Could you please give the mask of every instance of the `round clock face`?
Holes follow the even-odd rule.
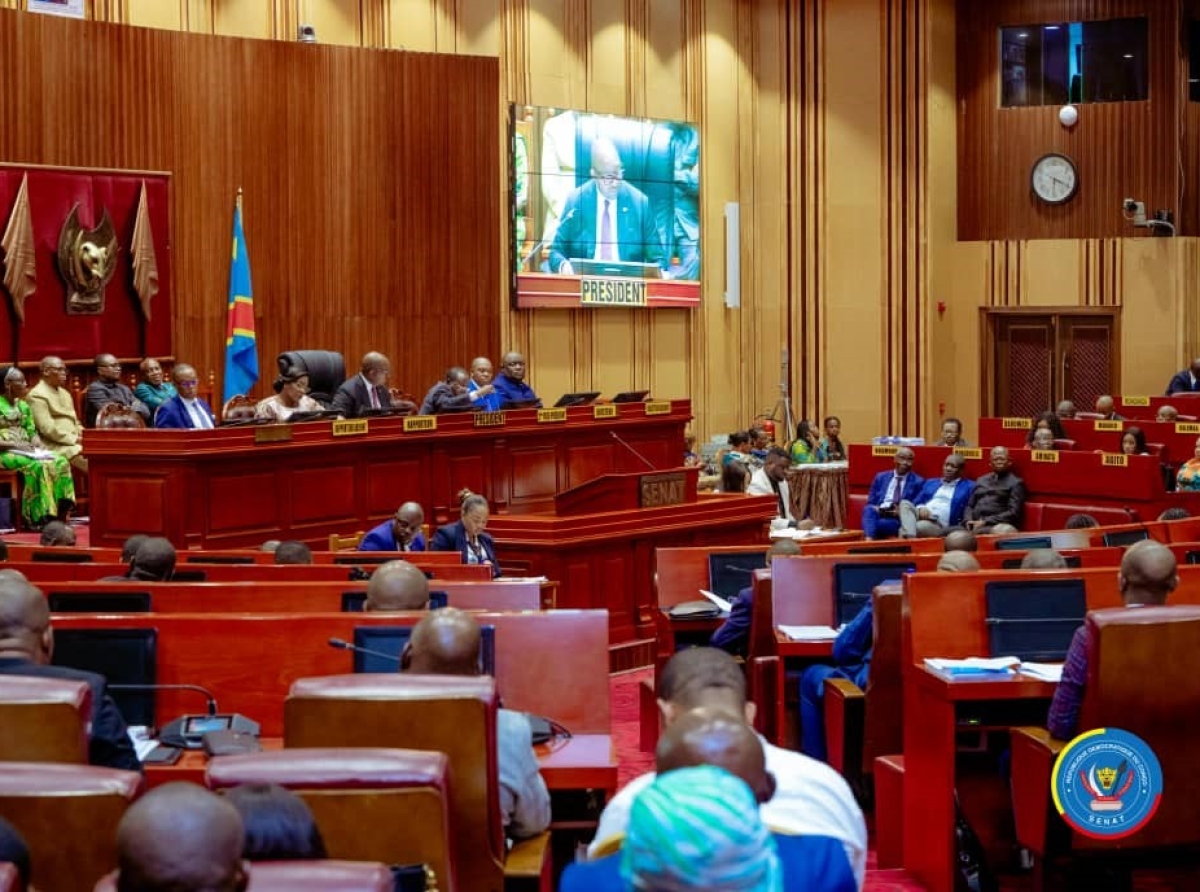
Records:
[[[1034,163],[1031,174],[1031,187],[1036,196],[1042,201],[1049,204],[1062,204],[1074,197],[1079,183],[1077,171],[1074,162],[1066,156],[1054,152],[1043,156]]]

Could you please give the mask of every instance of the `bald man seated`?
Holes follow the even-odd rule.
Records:
[[[368,583],[364,611],[402,611],[427,609],[429,601],[429,582],[423,571],[406,561],[397,560],[387,562],[375,570]]]
[[[776,747],[759,737],[768,771],[776,778],[775,794],[762,805],[762,819],[775,831],[797,835],[831,837],[839,841],[859,887],[863,881],[867,848],[867,836],[864,817],[845,780],[828,765],[797,752]],[[659,677],[658,704],[665,732],[686,713],[701,706],[720,710],[752,728],[756,706],[746,698],[745,677],[740,665],[730,654],[712,647],[697,647],[677,652],[669,659]],[[633,801],[656,779],[652,772],[633,779],[610,800],[602,814],[588,855],[599,857],[627,833]]]
[[[540,408],[543,404],[526,380],[527,366],[525,357],[517,352],[511,351],[503,355],[500,374],[493,381],[494,392],[499,397],[501,409],[511,402],[524,403],[528,402]]]
[[[559,892],[602,892],[628,889],[631,879],[669,879],[673,884],[663,888],[718,889],[760,888],[747,884],[747,872],[763,858],[755,842],[761,817],[736,810],[733,803],[744,800],[749,807],[771,801],[778,783],[767,767],[762,741],[740,716],[718,708],[702,707],[685,712],[664,733],[656,749],[657,779],[639,796],[620,852],[570,866],[564,874]],[[827,836],[771,833],[785,892],[854,892],[859,887],[841,840]],[[687,775],[677,792],[653,816],[636,814],[642,800],[662,790],[673,772],[683,773],[701,766],[716,767],[741,782],[742,790],[717,776],[700,772]],[[691,797],[698,803],[698,809],[684,808]],[[648,816],[653,822],[649,827],[642,822]],[[678,844],[684,838],[692,844]]]
[[[344,418],[355,418],[372,409],[389,409],[393,407],[388,384],[390,373],[390,360],[384,354],[371,350],[362,357],[359,374],[347,380],[339,386],[332,400],[332,407]]]
[[[528,720],[520,713],[501,708],[497,712],[496,733],[501,819],[507,835],[515,840],[537,835],[548,827],[550,820],[550,798],[531,745],[532,733]],[[400,672],[417,674],[475,676],[480,674],[481,629],[471,614],[452,608],[445,608],[432,613],[417,624],[401,656]]]
[[[413,501],[407,501],[400,506],[392,517],[372,529],[365,534],[357,547],[358,551],[380,551],[423,552],[427,550],[427,543],[422,531],[424,516],[421,505]]]
[[[141,772],[142,767],[129,738],[125,721],[106,690],[106,680],[98,674],[50,664],[53,655],[54,637],[47,600],[41,591],[11,572],[0,577],[0,674],[79,680],[87,682],[92,691],[92,712],[89,736],[89,763],[96,765]]]
[[[227,800],[195,784],[175,782],[155,788],[135,802],[124,814],[117,829],[118,892],[241,892],[248,886],[250,866],[242,857],[244,834],[243,822],[236,808]]]
[[[1167,546],[1153,540],[1143,540],[1129,547],[1123,556],[1118,577],[1118,585],[1125,608],[1165,605],[1169,595],[1178,586],[1177,563],[1174,554]],[[1068,741],[1080,733],[1079,715],[1086,686],[1092,646],[1091,637],[1085,622],[1075,632],[1064,663],[1061,679],[1053,697],[1046,725],[1053,737]]]

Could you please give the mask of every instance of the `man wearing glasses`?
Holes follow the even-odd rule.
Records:
[[[67,375],[64,361],[56,356],[47,356],[41,361],[39,382],[29,393],[27,397],[37,432],[46,448],[67,458],[69,462],[83,472],[87,472],[87,462],[82,453],[83,428],[78,419],[71,394],[66,387]]]
[[[215,426],[213,412],[205,400],[198,396],[199,379],[195,369],[190,365],[181,363],[174,366],[173,377],[177,394],[162,404],[155,415],[155,428],[192,429],[211,429]]]
[[[572,259],[649,263],[664,268],[664,251],[649,200],[643,192],[623,180],[623,165],[614,143],[606,137],[597,137],[591,145],[591,180],[574,190],[566,200],[550,253],[550,272],[566,275],[575,274]]]
[[[151,412],[143,402],[136,398],[131,388],[120,381],[121,367],[115,356],[108,354],[99,354],[95,360],[98,379],[88,386],[86,394],[84,423],[86,427],[95,427],[98,414],[105,405],[112,403],[133,408],[148,426],[151,424]]]

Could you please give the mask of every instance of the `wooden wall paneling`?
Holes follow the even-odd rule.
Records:
[[[1121,200],[1129,196],[1145,202],[1148,211],[1170,207],[1179,218],[1181,187],[1179,164],[1179,37],[1177,0],[1008,0],[986,3],[959,0],[957,8],[958,95],[962,106],[959,129],[958,182],[960,239],[1130,237],[1140,232],[1121,218]],[[1142,102],[1090,103],[1079,106],[1080,122],[1069,132],[1058,123],[1057,107],[999,108],[999,30],[1000,25],[1070,22],[1144,16],[1149,20],[1148,100]],[[1048,151],[1062,151],[1077,162],[1081,184],[1077,196],[1063,206],[1044,206],[1032,196],[1029,186],[1030,167],[1037,158]]]
[[[499,171],[479,158],[499,156],[496,117],[498,67],[495,59],[428,56],[278,42],[242,42],[167,31],[75,22],[8,12],[0,16],[0,45],[7,46],[0,69],[14,87],[0,103],[0,157],[49,164],[167,170],[173,172],[177,307],[174,351],[205,371],[222,369],[231,218],[235,190],[242,185],[264,380],[277,352],[302,347],[341,349],[351,369],[367,348],[389,350],[408,387],[422,392],[450,363],[497,350]],[[90,53],[71,51],[85,33]]]

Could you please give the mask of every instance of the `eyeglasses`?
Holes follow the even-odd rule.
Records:
[[[178,387],[198,387],[198,380],[182,380],[176,382]]]

